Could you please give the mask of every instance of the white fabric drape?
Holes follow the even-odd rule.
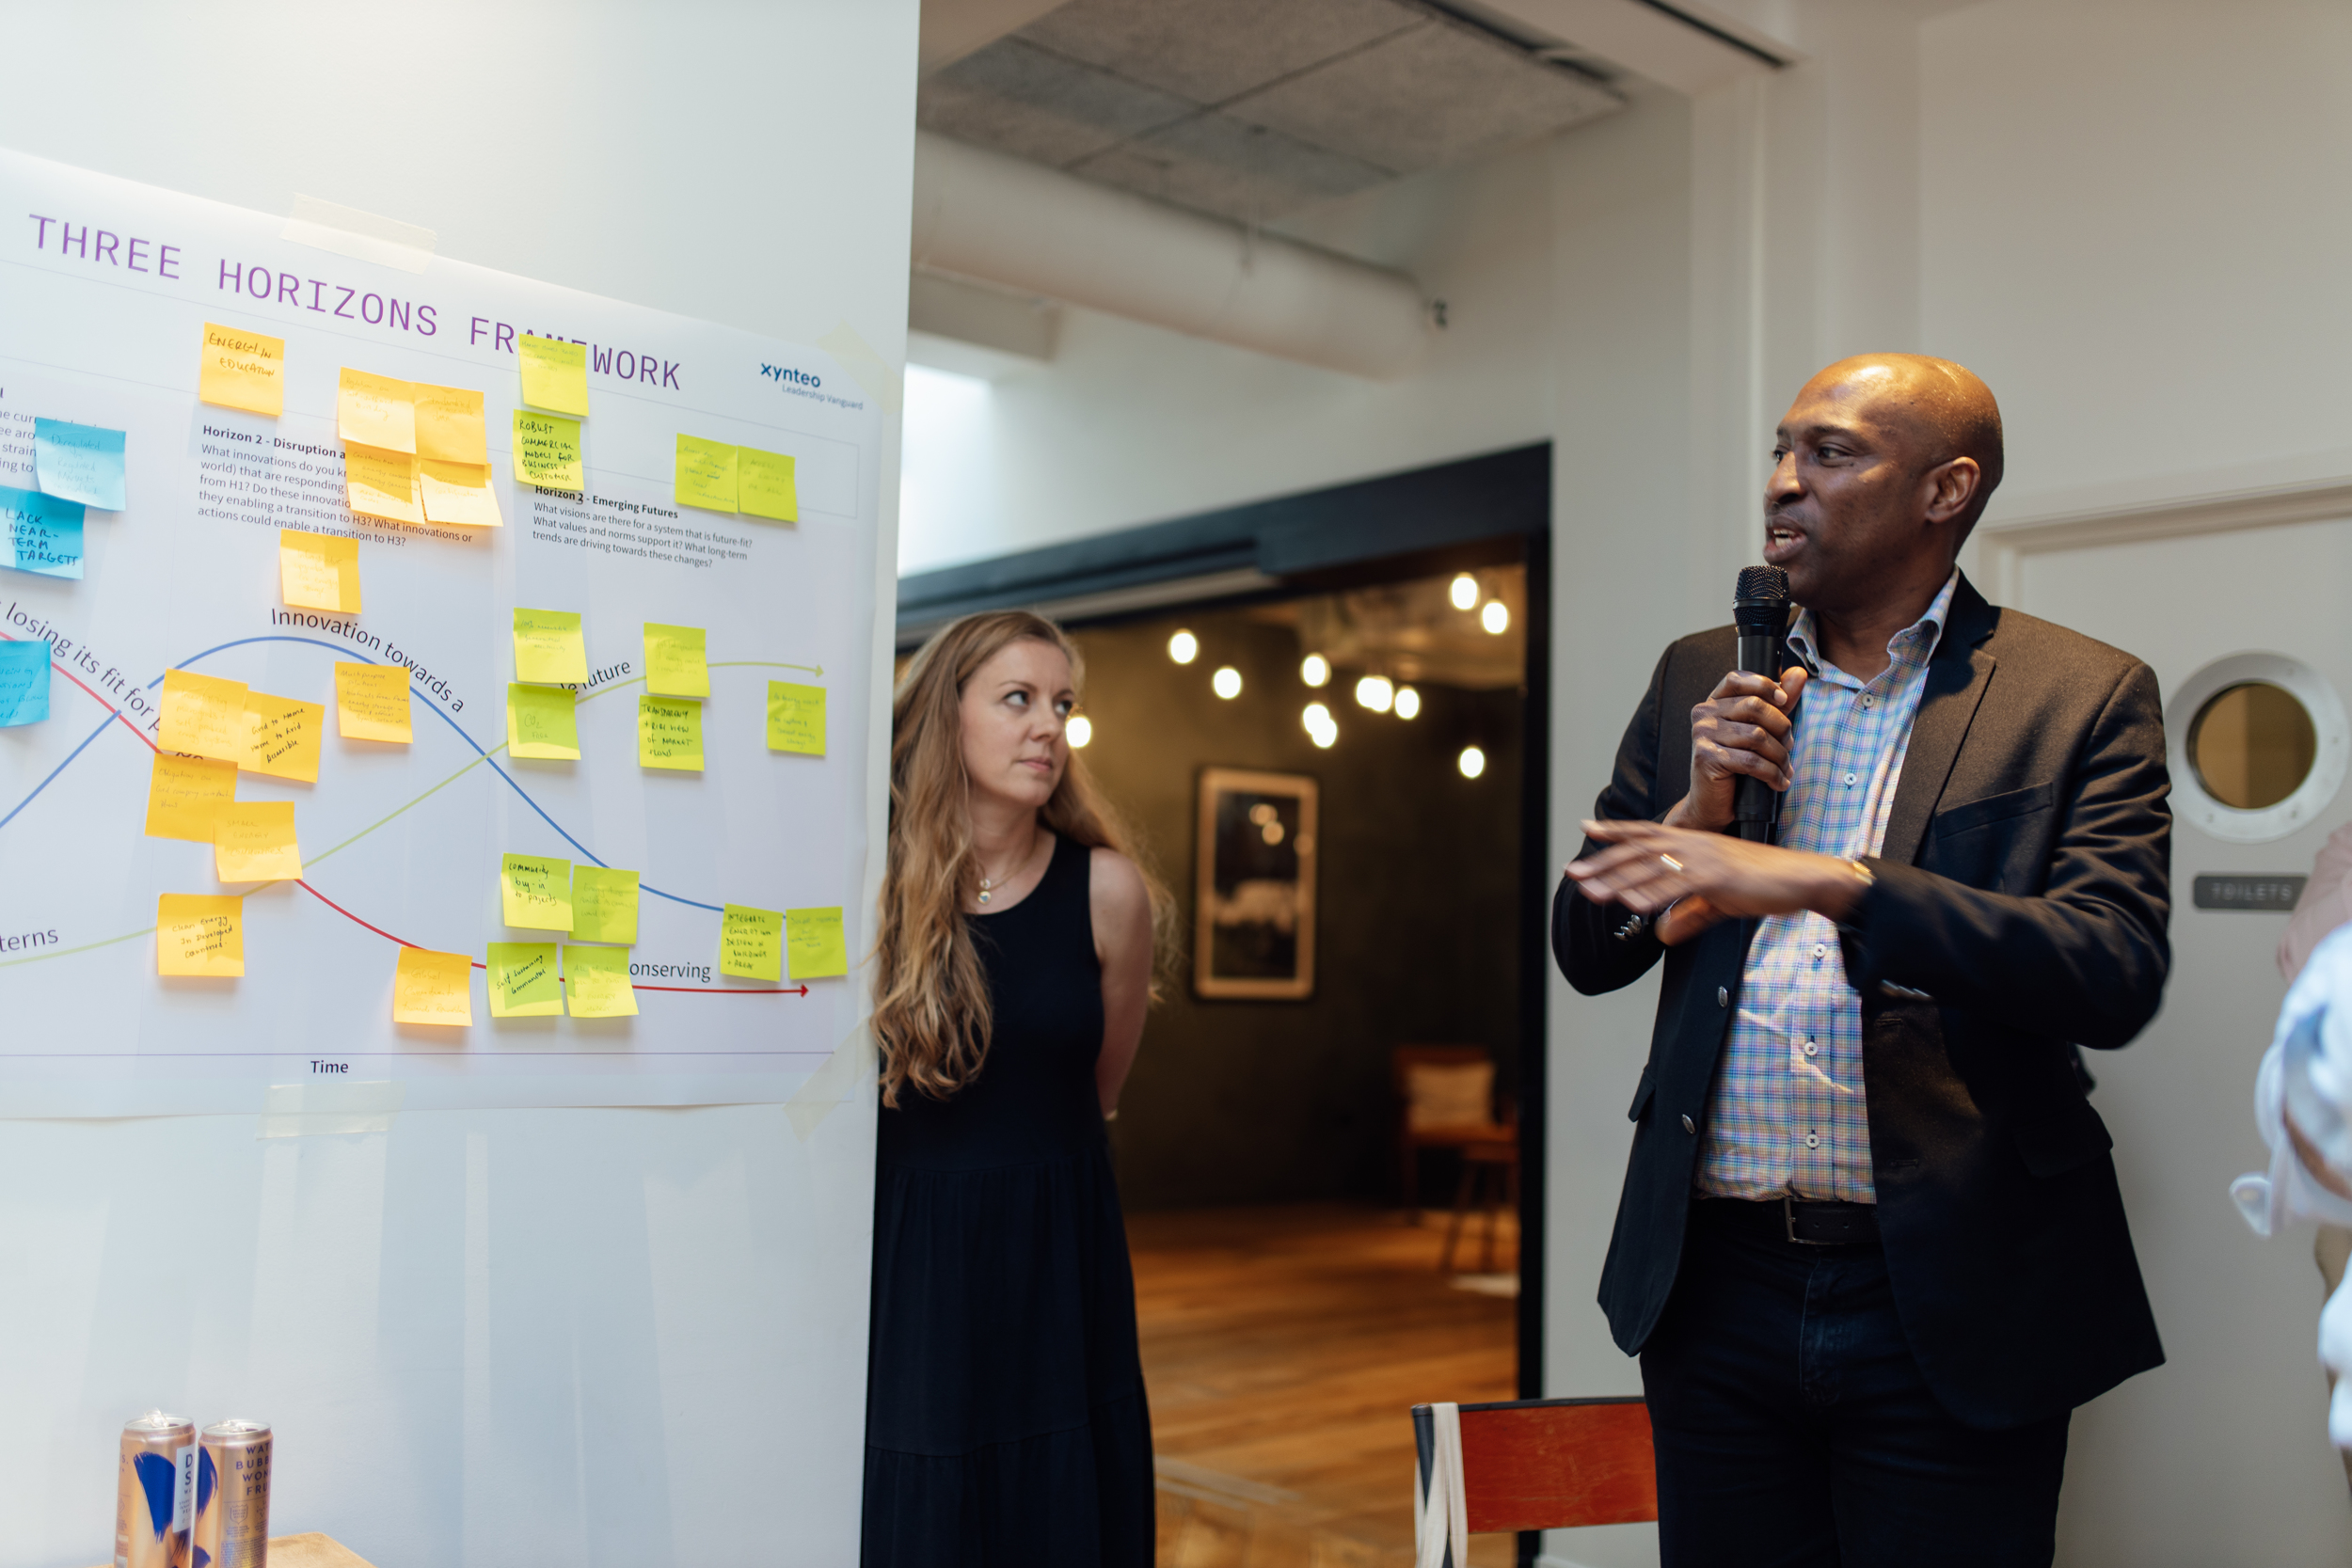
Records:
[[[2289,1043],[2301,1034],[2306,1054],[2302,1073],[2319,1101],[2352,1121],[2352,927],[2346,925],[2319,942],[2290,989],[2258,1073],[2255,1099],[2256,1124],[2272,1154],[2268,1172],[2241,1174],[2232,1185],[2232,1196],[2249,1227],[2261,1235],[2271,1236],[2291,1217],[2304,1217],[2337,1226],[2352,1226],[2352,1202],[2327,1190],[2306,1170],[2285,1134]],[[2340,1449],[2352,1449],[2352,1289],[2350,1277],[2322,1309],[2318,1334],[2320,1360],[2337,1376],[2328,1419],[2330,1440]]]
[[[1416,1568],[1468,1568],[1467,1512],[1458,1403],[1431,1404],[1434,1433],[1433,1454],[1425,1497],[1419,1495],[1420,1477],[1416,1475]]]

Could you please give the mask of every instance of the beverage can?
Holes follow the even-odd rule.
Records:
[[[119,1441],[115,1568],[189,1568],[191,1493],[197,1446],[194,1421],[156,1409],[127,1422]]]
[[[195,1465],[195,1513],[193,1553],[187,1568],[264,1568],[267,1549],[272,1433],[268,1423],[244,1419],[232,1419],[204,1427]]]

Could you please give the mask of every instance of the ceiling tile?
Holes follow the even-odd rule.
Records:
[[[1074,173],[1158,199],[1250,223],[1272,221],[1306,205],[1385,182],[1392,172],[1297,141],[1281,133],[1208,112],[1089,157],[1072,167]]]
[[[1541,135],[1622,107],[1622,101],[1599,86],[1561,69],[1542,65],[1497,40],[1449,22],[1435,21],[1270,87],[1228,105],[1228,113],[1312,144],[1405,173],[1441,166]]]
[[[1048,49],[1204,104],[1213,104],[1363,46],[1421,22],[1426,13],[1392,0],[1073,0],[1025,27],[1018,36]]]
[[[1196,112],[1184,101],[1012,39],[1000,40],[923,81],[918,95],[918,122],[923,128],[1059,166]]]

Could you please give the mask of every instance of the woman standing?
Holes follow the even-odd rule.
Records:
[[[876,958],[874,1031],[882,1060],[863,1546],[865,1568],[1128,1568],[1153,1560],[1153,1476],[1128,1255],[1104,1132],[1139,1041],[1166,896],[1121,849],[1121,835],[1067,748],[1064,724],[1076,704],[1080,659],[1057,626],[1036,615],[1009,610],[965,617],[937,633],[914,659],[895,697],[889,843]]]

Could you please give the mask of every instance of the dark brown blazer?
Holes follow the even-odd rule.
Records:
[[[2157,682],[2144,662],[2078,634],[1986,601],[1963,577],[1927,678],[1871,888],[1844,927],[1844,962],[1863,1005],[1865,1087],[1881,1233],[1899,1316],[1928,1384],[1958,1419],[1985,1429],[2016,1425],[2069,1410],[2164,1358],[2127,1228],[2105,1125],[2089,1101],[2076,1049],[2126,1045],[2157,1011],[2169,964],[2169,786]],[[1645,931],[1622,939],[1626,910],[1590,904],[1565,882],[1553,905],[1553,950],[1565,976],[1587,995],[1618,989],[1665,960],[1651,1051],[1629,1112],[1638,1126],[1599,1293],[1618,1345],[1638,1353],[1676,1283],[1700,1137],[1721,1052],[1736,1006],[1755,921],[1727,922],[1672,950]],[[1687,790],[1691,712],[1737,662],[1731,626],[1679,640],[1661,657],[1594,811],[1602,819],[1661,818]]]

